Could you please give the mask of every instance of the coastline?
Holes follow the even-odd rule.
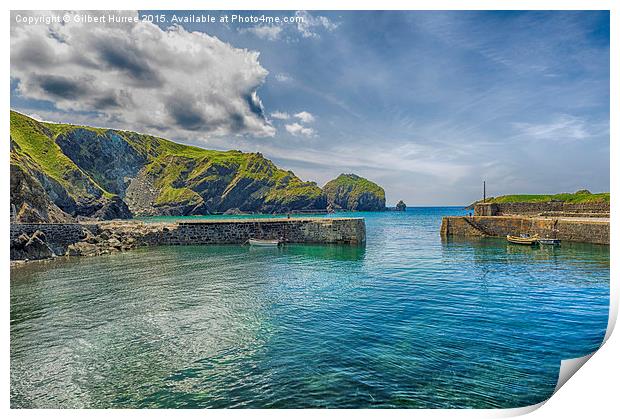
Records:
[[[192,245],[245,244],[250,239],[278,240],[284,243],[305,243],[363,245],[366,240],[365,222],[363,218],[355,217],[321,218],[297,217],[295,218],[267,218],[200,220],[147,223],[138,220],[93,222],[85,223],[11,224],[11,262],[16,261],[44,260],[61,256],[86,256],[101,255],[134,249],[143,246],[174,245]]]

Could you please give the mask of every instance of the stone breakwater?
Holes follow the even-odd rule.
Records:
[[[609,217],[610,211],[610,204],[605,202],[572,203],[557,201],[552,201],[548,202],[520,202],[498,203],[477,203],[474,207],[474,216],[526,215],[533,216],[544,215],[563,217]]]
[[[168,245],[243,244],[250,238],[265,239],[279,239],[287,243],[313,243],[362,245],[366,239],[364,218],[274,218],[272,219],[248,219],[199,221],[168,223],[146,223],[139,221],[114,221],[94,223],[54,224],[11,224],[10,238],[11,260],[23,260],[44,259],[55,256],[68,255],[81,256],[106,254],[130,249],[141,246]]]
[[[453,236],[460,237],[483,237],[487,236],[504,237],[509,234],[537,234],[541,237],[549,237],[567,241],[600,244],[610,244],[610,223],[609,218],[572,218],[513,216],[452,216],[442,218],[441,236],[445,238]]]

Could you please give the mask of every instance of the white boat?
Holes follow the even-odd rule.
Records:
[[[541,244],[550,245],[560,245],[561,243],[560,239],[546,238],[541,238],[537,241]]]
[[[278,240],[273,240],[253,239],[249,239],[248,241],[251,246],[273,247],[277,247],[280,243],[280,241]]]

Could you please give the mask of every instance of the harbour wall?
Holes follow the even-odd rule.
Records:
[[[143,243],[150,245],[157,245],[161,244],[174,245],[213,244],[244,244],[249,238],[264,239],[278,239],[290,243],[360,244],[365,242],[365,224],[363,218],[305,218],[279,219],[273,219],[195,222],[181,222],[173,226],[167,226],[160,230],[143,236]]]
[[[288,243],[346,244],[357,245],[365,243],[366,237],[364,218],[274,218],[272,219],[248,219],[199,221],[168,223],[146,223],[138,221],[114,221],[90,223],[44,224],[28,224],[12,223],[10,228],[11,250],[12,259],[19,259],[22,254],[34,254],[22,248],[28,244],[28,239],[38,231],[43,233],[46,245],[57,255],[74,254],[99,254],[141,246],[168,245],[245,244],[250,238],[263,239],[278,239]]]
[[[604,244],[610,244],[610,224],[609,219],[598,218],[584,219],[533,217],[519,216],[452,216],[442,218],[441,236],[445,238],[453,236],[468,237],[483,237],[487,236],[504,237],[509,234],[537,234],[541,237],[557,238],[564,241]]]
[[[609,217],[610,209],[610,204],[605,202],[571,203],[555,201],[549,202],[521,202],[499,203],[478,203],[474,205],[474,216],[481,216],[521,215],[546,215],[567,216],[590,217]]]

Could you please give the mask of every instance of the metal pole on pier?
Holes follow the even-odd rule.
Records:
[[[483,181],[483,202],[486,203],[486,181]]]

